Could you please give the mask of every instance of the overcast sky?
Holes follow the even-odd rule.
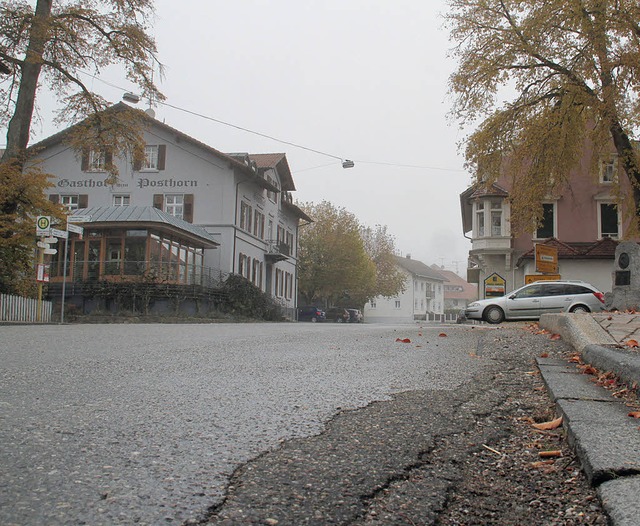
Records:
[[[355,162],[355,168],[343,169],[339,160],[267,139],[162,105],[156,108],[156,118],[223,152],[286,152],[297,190],[293,196],[302,202],[327,200],[354,213],[364,225],[387,225],[400,251],[428,264],[438,263],[464,274],[469,243],[462,234],[459,195],[470,183],[470,174],[464,171],[458,144],[464,136],[447,116],[451,102],[447,92],[447,80],[455,65],[446,55],[451,46],[441,15],[447,6],[443,0],[185,0],[156,0],[155,34],[161,62],[166,65],[165,79],[156,79],[171,105]],[[97,81],[90,81],[92,88],[117,103],[123,92]],[[33,129],[37,140],[56,131],[46,123]],[[108,82],[126,88],[128,84],[110,71]]]

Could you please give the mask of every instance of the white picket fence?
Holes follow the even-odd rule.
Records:
[[[38,318],[38,303],[37,299],[28,298],[12,295],[0,294],[0,322],[51,323],[53,307],[51,301],[42,301],[41,310],[41,316]]]

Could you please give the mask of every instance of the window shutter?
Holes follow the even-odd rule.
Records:
[[[189,223],[193,223],[193,212],[194,194],[184,194],[184,200],[183,219]]]
[[[158,209],[163,210],[164,197],[163,194],[154,194],[153,197],[153,207],[157,208]]]
[[[82,150],[81,163],[81,170],[86,172],[87,171],[88,171],[89,158],[89,154],[88,150],[84,149]]]
[[[60,200],[59,198],[59,194],[51,194],[49,195],[49,199],[52,203],[56,204],[59,204]]]
[[[142,159],[138,158],[134,158],[136,157],[134,155],[133,166],[133,170],[136,171],[140,171],[142,168]]]
[[[80,194],[78,197],[78,208],[87,208],[88,206],[88,194]]]
[[[157,166],[158,170],[163,170],[165,169],[166,153],[166,145],[162,144],[158,146],[158,155]]]
[[[113,159],[113,153],[111,149],[107,149],[106,151],[105,149],[105,166],[107,169],[112,165]]]

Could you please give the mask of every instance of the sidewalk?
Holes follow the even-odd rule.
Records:
[[[636,526],[640,524],[640,420],[628,416],[632,410],[607,390],[593,382],[593,376],[584,374],[572,364],[559,360],[539,358],[538,364],[550,395],[564,419],[564,424],[571,442],[591,483],[596,488],[613,526]],[[630,347],[630,339],[640,343],[640,314],[599,313],[590,315],[580,314],[563,314],[543,315],[540,320],[540,326],[554,333],[558,333],[580,353],[584,362],[603,372],[613,372],[629,386],[640,385],[640,348]]]

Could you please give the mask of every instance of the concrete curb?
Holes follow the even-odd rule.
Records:
[[[637,420],[628,417],[629,409],[619,399],[615,398],[605,389],[594,384],[589,375],[580,374],[577,369],[564,361],[538,358],[538,365],[550,395],[563,417],[569,440],[576,453],[591,484],[595,487],[612,526],[637,526],[640,522],[640,460],[640,432]],[[613,372],[630,385],[640,381],[640,355],[614,348],[617,343],[592,316],[581,314],[548,314],[541,317],[539,326],[554,333],[558,333],[582,355],[583,360],[600,370]]]

